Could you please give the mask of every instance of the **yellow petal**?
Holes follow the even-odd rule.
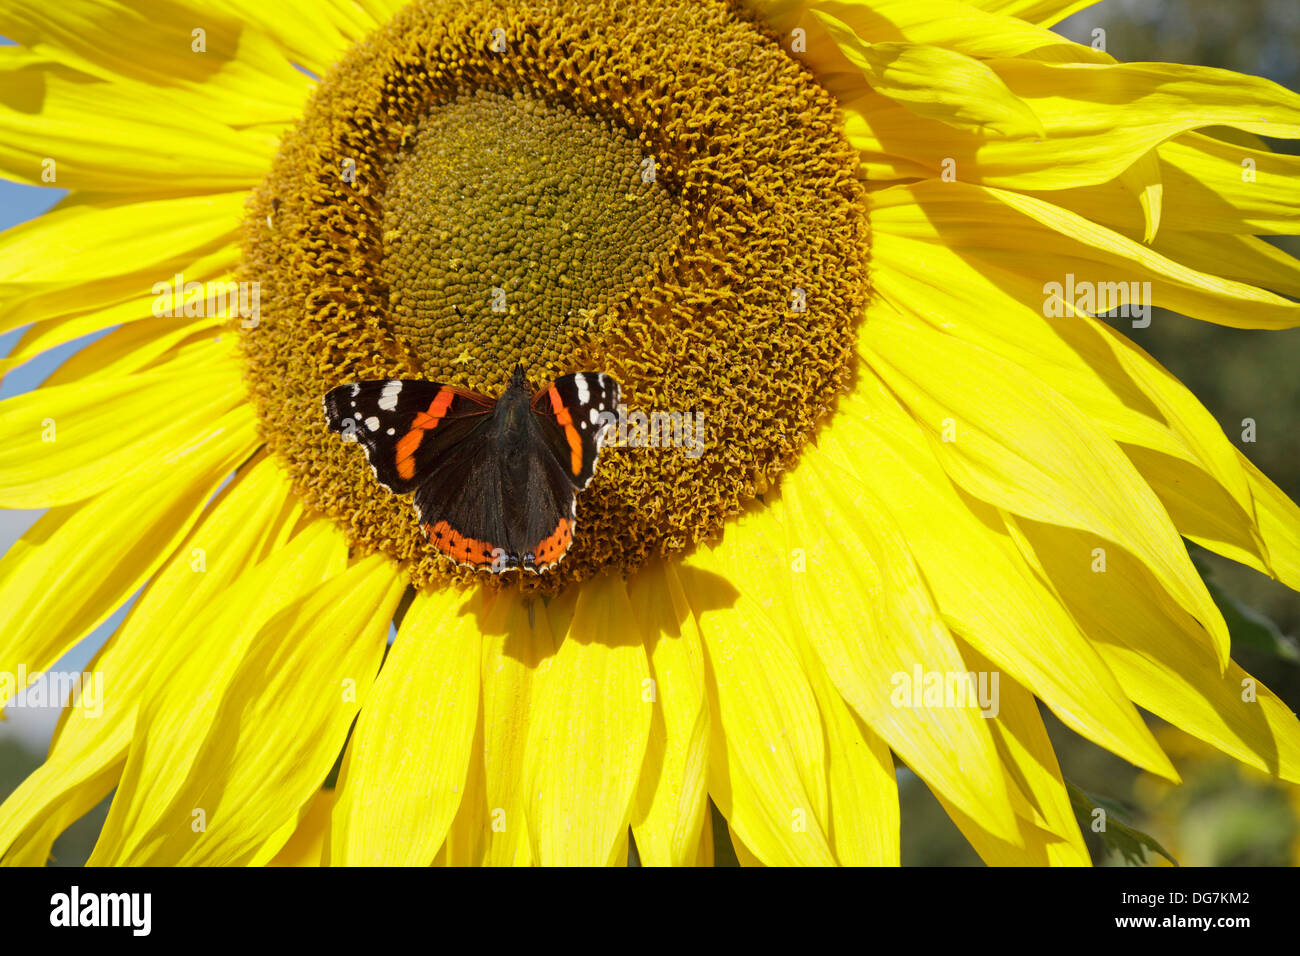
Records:
[[[1110,260],[1119,260],[1117,274],[1122,279],[1135,273],[1152,282],[1151,302],[1203,319],[1237,327],[1290,327],[1300,323],[1300,307],[1272,293],[1211,273],[1198,272],[1075,214],[1043,201],[996,189],[991,195],[1070,240],[1076,240],[1086,248],[1084,258],[1103,256]],[[1229,301],[1239,315],[1221,306]]]
[[[1217,233],[1165,232],[1153,246],[1162,255],[1198,272],[1218,274],[1223,278],[1294,297],[1300,296],[1300,261],[1267,240],[1248,235],[1228,235]]]
[[[275,137],[265,132],[238,131],[194,108],[200,102],[181,94],[173,96],[146,84],[120,79],[110,83],[72,76],[51,61],[42,65],[20,48],[0,47],[0,175],[30,185],[134,194],[178,190],[217,191],[253,187],[264,176],[276,146]]]
[[[1181,535],[1210,550],[1263,572],[1273,574],[1269,553],[1255,522],[1254,511],[1244,511],[1207,473],[1180,460],[1142,447],[1124,447],[1125,454],[1158,495]]]
[[[177,622],[189,620],[202,607],[256,565],[295,521],[300,509],[289,495],[289,484],[273,461],[264,458],[230,483],[200,524],[145,589],[129,616],[85,669],[107,688],[98,707],[66,708],[51,745],[49,757],[0,804],[0,861],[17,864],[30,855],[37,857],[33,865],[44,865],[49,847],[39,848],[38,832],[45,821],[59,818],[62,822],[50,839],[111,791],[117,782],[134,726],[135,714],[167,634]]]
[[[1111,438],[1128,446],[1137,445],[1182,461],[1212,477],[1221,486],[1214,503],[1231,495],[1224,512],[1230,522],[1236,514],[1244,531],[1250,533],[1251,500],[1235,449],[1222,433],[1215,419],[1181,383],[1138,347],[1100,321],[1078,315],[1048,320],[1043,314],[1044,293],[1039,279],[979,262],[976,245],[954,239],[943,245],[898,238],[878,228],[872,242],[878,307],[892,306],[1008,359],[1052,385]],[[1168,490],[1156,484],[1155,489],[1168,506]],[[1160,476],[1143,474],[1149,482]]]
[[[1143,218],[1143,242],[1150,244],[1156,237],[1162,220],[1164,188],[1159,161],[1155,150],[1144,154],[1115,179],[1124,192],[1135,197]]]
[[[879,734],[913,771],[989,827],[1013,840],[1012,813],[987,723],[973,706],[932,706],[921,698],[920,676],[968,674],[958,647],[903,533],[874,488],[847,481],[827,460],[830,456],[805,460],[805,467],[783,486],[779,513],[788,553],[805,552],[808,571],[791,575],[797,600],[794,610],[840,693],[875,733]]]
[[[479,711],[481,643],[473,610],[482,606],[478,593],[467,598],[457,589],[419,592],[413,601],[350,740],[345,772],[340,775],[330,848],[331,864],[427,866],[438,852],[463,797]]]
[[[1047,59],[1083,62],[1114,62],[1106,53],[1077,43],[1047,29],[987,12],[960,0],[811,0],[807,7],[835,17],[851,28],[858,37],[867,42],[904,42],[939,46],[976,58],[1031,56]]]
[[[261,628],[230,680],[207,737],[171,808],[140,848],[139,858],[154,864],[191,865],[237,864],[249,861],[267,838],[293,818],[315,793],[339,755],[356,714],[368,697],[386,645],[388,626],[406,582],[388,557],[376,553],[313,589],[281,611]],[[207,829],[196,833],[193,824],[196,811],[203,812]]]
[[[757,868],[765,866],[759,855],[750,849],[742,840],[734,828],[729,827],[729,838],[738,863],[741,867],[752,868]]]
[[[45,379],[41,387],[46,388],[69,383],[118,378],[144,370],[151,370],[178,357],[179,353],[191,347],[201,348],[206,344],[223,340],[221,329],[215,327],[224,320],[217,318],[176,319],[165,318],[129,322],[87,345],[80,348]],[[29,328],[14,351],[26,341],[35,328]],[[233,346],[227,332],[226,341]],[[34,346],[39,350],[46,346]]]
[[[735,574],[734,562],[722,562],[720,551],[728,548],[726,542],[718,549],[698,551],[688,559],[681,573],[684,588],[695,614],[706,651],[711,732],[708,774],[710,795],[731,827],[764,862],[775,865],[830,865],[835,861],[826,832],[829,813],[825,744],[817,702],[798,658],[759,603],[780,598],[753,586],[753,580]]]
[[[900,861],[900,814],[892,754],[888,745],[853,713],[835,688],[814,650],[804,639],[800,644],[801,657],[822,716],[826,745],[829,804],[829,840],[836,859],[843,866],[898,866]]]
[[[1178,230],[1256,234],[1293,234],[1300,209],[1300,200],[1293,187],[1300,170],[1300,157],[1232,144],[1212,137],[1191,133],[1161,145],[1159,154],[1170,191],[1170,211],[1179,217],[1170,223]]]
[[[1043,26],[1052,26],[1076,12],[1096,4],[1099,0],[967,0],[970,5],[990,12],[1014,17]]]
[[[1223,433],[1214,417],[1180,381],[1141,348],[1102,322],[1086,319],[1086,325],[1097,332],[1110,346],[1121,367],[1154,406],[1160,419],[1169,424],[1191,455],[1178,456],[1209,474],[1245,512],[1249,510],[1249,491],[1245,474],[1238,462],[1236,451]]]
[[[702,824],[698,845],[698,850],[693,862],[693,866],[711,868],[715,866],[714,838],[712,816],[711,812],[706,808]]]
[[[873,244],[878,298],[1011,360],[1055,387],[1123,448],[1168,509],[1179,532],[1215,550],[1266,571],[1269,559],[1253,523],[1254,508],[1236,450],[1198,399],[1147,354],[1103,322],[1079,315],[1050,321],[1043,316],[1044,293],[1038,279],[978,260],[983,239],[969,241],[949,234],[941,245],[892,236],[886,221],[878,219]]]
[[[632,576],[627,585],[633,620],[639,623],[651,667],[653,717],[631,826],[643,866],[691,865],[698,856],[701,832],[708,814],[706,786],[710,723],[705,687],[703,651],[698,630],[673,564],[656,559]]]
[[[480,847],[490,865],[527,865],[534,859],[524,812],[528,791],[525,773],[528,741],[541,672],[555,656],[557,644],[547,611],[538,600],[531,607],[517,594],[500,590],[477,618],[483,637],[482,689],[483,699],[481,730],[483,747],[481,760],[471,761],[471,779],[476,771],[482,778],[481,804],[477,807],[463,803],[461,813],[448,836],[448,844],[458,841],[464,852],[473,853]],[[460,832],[460,823],[483,827],[479,834]]]
[[[1241,454],[1240,459],[1249,481],[1260,533],[1267,545],[1270,557],[1270,573],[1293,590],[1300,590],[1300,508],[1266,476]]]
[[[957,0],[811,0],[741,0],[742,5],[763,22],[795,60],[808,65],[820,82],[843,102],[862,90],[862,70],[851,63],[839,40],[818,16],[825,13],[849,27],[864,42],[902,42],[936,46],[973,57],[1031,56],[1043,59],[1094,62],[1114,62],[1108,55],[1069,41],[1058,34],[1014,20],[985,13]]]
[[[321,866],[326,840],[329,834],[335,801],[335,790],[321,790],[303,809],[295,823],[292,833],[274,856],[266,865],[278,867],[298,867]]]
[[[894,42],[864,43],[846,23],[816,7],[812,10],[871,88],[919,116],[935,120],[953,128],[1008,138],[1043,137],[1044,130],[1031,108],[1013,95],[991,69],[978,60],[943,47]]]
[[[7,4],[0,25],[3,35],[31,50],[112,84],[128,77],[146,88],[160,88],[178,94],[191,104],[191,111],[172,113],[170,123],[184,123],[192,116],[219,119],[234,126],[271,121],[290,122],[298,115],[310,85],[305,77],[295,71],[276,44],[256,29],[209,4],[203,7],[201,18],[184,4],[154,0],[128,3],[117,0],[64,0],[56,12],[38,0],[16,0]],[[100,96],[108,101],[116,97],[101,90]]]
[[[298,63],[321,77],[357,41],[362,39],[383,21],[352,3],[319,3],[314,0],[279,0],[274,4],[263,3],[258,0],[221,0],[222,6],[231,9],[244,22],[255,23]],[[388,11],[383,20],[392,14]]]
[[[61,384],[94,372],[105,375],[135,370],[160,356],[185,337],[227,322],[225,315],[206,315],[191,317],[151,316],[152,298],[139,296],[104,306],[33,320],[6,357],[0,360],[0,375],[4,375],[46,351],[96,332],[111,329],[103,338],[80,348],[47,379],[47,384]],[[238,250],[232,245],[181,268],[181,273],[204,278],[231,266],[238,255]]]
[[[995,73],[1013,97],[1023,102],[1042,124],[1046,134],[1041,140],[1011,139],[953,127],[880,97],[862,99],[852,105],[865,122],[855,129],[851,142],[868,157],[892,154],[914,160],[936,178],[947,168],[959,181],[1024,190],[1052,190],[1109,182],[1129,168],[1137,157],[1190,130],[1220,125],[1281,138],[1300,137],[1300,96],[1264,79],[1210,68],[1160,63],[1057,63],[1015,58],[981,61]]]
[[[851,397],[845,398],[817,450],[838,465],[837,480],[852,488],[859,484],[857,462],[871,460],[870,474],[860,481],[878,494],[899,527],[949,626],[1011,677],[1033,690],[1066,724],[1098,744],[1154,772],[1168,775],[1173,768],[1112,674],[1060,604],[1024,562],[1011,538],[988,525],[1000,523],[996,513],[956,491],[941,469],[923,431],[873,377],[865,376]],[[1020,640],[1007,640],[1007,634],[1024,635]]]
[[[41,807],[39,815],[25,821],[25,828],[13,838],[14,842],[0,860],[4,866],[41,867],[49,865],[53,858],[52,850],[54,842],[68,827],[98,805],[113,788],[121,771],[122,761],[120,757],[94,769],[86,768],[74,785],[51,807]],[[9,797],[29,804],[41,800],[41,794],[35,793],[25,783]]]
[[[144,861],[163,835],[173,835],[178,828],[192,834],[194,804],[176,804],[215,722],[227,690],[252,641],[277,613],[297,606],[305,594],[344,571],[347,541],[329,522],[317,520],[270,553],[260,564],[246,566],[234,583],[193,611],[177,635],[154,655],[143,691],[125,771],[92,857],[92,862],[114,864]],[[220,760],[215,766],[203,767],[201,773],[213,774],[226,763]],[[204,807],[205,818],[213,808]]]
[[[481,707],[474,730],[463,793],[457,812],[450,825],[443,845],[434,859],[434,866],[476,867],[485,865],[492,823],[492,816],[487,805],[484,763],[484,730]]]
[[[651,724],[653,687],[640,633],[628,627],[632,611],[621,575],[607,574],[583,581],[568,633],[542,676],[530,718],[525,775],[528,787],[526,809],[530,840],[541,865],[605,865],[626,862],[628,829]]]
[[[1049,314],[1055,297],[1067,300],[1054,314],[1069,313],[1082,300],[1081,311],[1091,311],[1079,290],[1072,297],[1065,289],[1066,282],[1105,283],[1121,304],[1135,303],[1134,288],[1145,305],[1153,304],[1214,323],[1247,328],[1284,328],[1300,323],[1300,306],[1265,290],[1185,267],[1153,249],[1052,204],[1013,192],[955,183],[927,182],[890,187],[871,194],[873,228],[880,234],[958,250],[978,272],[994,269],[1019,275],[1025,283],[1024,258],[1031,255],[1035,264],[1031,282],[1040,288],[1040,314]]]
[[[1241,466],[1239,454],[1220,428],[1217,420],[1183,384],[1139,347],[1102,322],[1087,318],[1084,323],[1108,343],[1122,370],[1178,438],[1178,449],[1144,447],[1147,443],[1122,446],[1126,455],[1160,498],[1180,534],[1208,548],[1267,573],[1273,573],[1271,559],[1255,519],[1255,510],[1246,471]]]
[[[955,483],[975,497],[1019,515],[1090,532],[1129,551],[1153,570],[1164,589],[1202,622],[1223,666],[1228,660],[1229,638],[1222,615],[1208,594],[1162,504],[1113,442],[1045,383],[993,354],[917,323],[900,322],[878,309],[864,328],[861,345],[865,357],[926,430],[942,466]],[[1092,558],[1086,549],[1077,556],[1080,573],[1085,574]]]
[[[1300,157],[1241,146],[1195,132],[1183,134],[1157,147],[1164,198],[1163,222],[1166,229],[1176,232],[1209,233],[1220,239],[1224,234],[1291,234],[1300,211],[1300,200],[1293,186],[1300,173]],[[1123,199],[1119,180],[1094,185],[1029,193],[1127,234],[1142,231],[1142,214]]]
[[[1076,555],[1091,544],[1080,532],[1016,518],[1011,524],[1022,536],[1022,547],[1039,563],[1045,575],[1056,583],[1062,598],[1117,677],[1127,694],[1140,706],[1245,763],[1293,782],[1300,780],[1300,723],[1289,708],[1261,684],[1251,682],[1255,699],[1244,699],[1248,676],[1233,662],[1222,672],[1197,646],[1199,625],[1174,602],[1150,599],[1154,583],[1145,566],[1122,553],[1109,554],[1104,573],[1080,573]]]
[[[28,672],[45,669],[103,621],[148,580],[195,523],[203,507],[229,472],[250,455],[257,442],[252,412],[242,405],[211,425],[166,468],[150,476],[147,484],[129,482],[114,486],[87,502],[49,510],[0,561],[0,671],[14,673],[20,662]]]
[[[388,21],[392,16],[406,5],[407,0],[356,0],[356,4],[360,11],[370,18],[372,25],[364,31],[368,33],[372,28]]]
[[[186,282],[208,280],[215,275],[184,275],[184,267],[232,239],[242,215],[246,192],[102,205],[90,196],[74,194],[50,212],[0,234],[0,302],[5,308],[0,330],[7,330],[76,310],[99,308],[127,299],[137,303],[146,289],[157,296],[168,295],[178,271]],[[137,319],[150,314],[137,311]]]
[[[65,505],[89,498],[118,483],[153,477],[160,470],[170,468],[207,425],[244,400],[240,369],[228,345],[217,343],[204,348],[212,362],[200,370],[182,374],[138,374],[96,382],[43,387],[0,402],[0,431],[9,436],[0,452],[0,508],[35,508]]]
[[[951,818],[987,864],[1005,866],[1088,866],[1091,861],[1075,817],[1055,755],[1032,694],[1008,675],[1000,673],[995,695],[997,712],[990,720],[1000,758],[1008,776],[1008,787],[1015,808],[1020,846],[1000,838],[938,796]],[[969,669],[977,672],[993,670],[991,662],[974,650],[966,648]],[[1162,762],[1170,768],[1169,776],[1178,776],[1162,753]]]

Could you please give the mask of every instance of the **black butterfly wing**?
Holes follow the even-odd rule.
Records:
[[[506,497],[500,463],[488,452],[489,442],[483,441],[465,447],[462,453],[443,457],[424,477],[414,496],[414,504],[426,534],[435,547],[461,564],[498,571],[511,567],[506,517],[503,510],[503,501]]]
[[[482,443],[465,446],[456,454],[439,461],[415,492],[414,503],[432,543],[459,563],[500,572],[517,566],[533,573],[548,569],[563,557],[572,539],[575,509],[574,487],[548,446],[550,442],[536,421],[530,421],[522,438],[501,427],[484,434]],[[527,416],[527,394],[523,393],[520,409]]]
[[[533,395],[531,405],[547,439],[546,444],[573,487],[580,491],[588,485],[594,473],[600,449],[609,436],[609,428],[615,419],[620,397],[620,384],[607,374],[590,372],[580,372],[560,377]]]
[[[511,505],[514,527],[520,529],[516,546],[525,568],[541,571],[554,566],[563,558],[572,542],[576,524],[576,508],[575,489],[567,472],[558,462],[548,439],[531,444],[525,455],[526,467],[523,471],[523,491]],[[539,439],[545,433],[538,431]]]
[[[500,572],[514,566],[542,572],[562,559],[572,541],[576,514],[575,493],[588,485],[619,397],[619,385],[609,376],[591,372],[564,376],[529,397],[521,379],[507,393],[529,421],[524,433],[499,423],[498,402],[473,392],[419,380],[366,381],[341,385],[325,395],[324,406],[329,428],[361,444],[379,482],[398,494],[415,491],[413,504],[431,544],[461,564]]]
[[[357,441],[362,447],[378,481],[394,493],[403,494],[416,489],[440,462],[457,457],[449,452],[480,435],[490,422],[494,401],[474,392],[432,382],[408,380],[372,380],[343,384],[329,391],[322,399],[328,428],[342,435],[345,441]]]

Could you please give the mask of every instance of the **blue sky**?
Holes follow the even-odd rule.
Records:
[[[29,186],[0,180],[0,231],[37,217],[53,206],[66,194],[67,190]],[[96,333],[45,353],[7,375],[0,384],[0,400],[33,389],[73,353],[103,333]],[[36,749],[43,749],[52,730],[57,711],[53,709],[37,710],[11,706],[4,715],[9,719],[0,724],[0,738],[13,737]],[[128,609],[123,607],[51,669],[59,672],[80,670],[123,619]],[[42,512],[27,510],[0,510],[0,552],[7,552],[14,542],[37,520]],[[0,336],[0,355],[7,355],[21,336],[21,329]],[[0,36],[0,45],[11,45],[9,41]]]
[[[39,216],[62,198],[66,190],[36,187],[0,181],[0,230]],[[33,389],[74,352],[94,338],[87,337],[45,353],[7,375],[0,384],[0,398],[6,398]],[[52,731],[57,712],[54,708],[34,709],[15,706],[6,710],[7,721],[0,723],[0,738],[13,737],[34,749],[43,750]],[[51,669],[58,671],[80,671],[93,654],[124,618],[128,608],[122,608]],[[5,552],[37,519],[42,512],[27,510],[0,510],[0,551]],[[0,354],[8,354],[21,335],[21,329],[0,336]]]

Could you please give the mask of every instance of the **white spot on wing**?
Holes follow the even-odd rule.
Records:
[[[593,407],[589,413],[589,419],[591,424],[595,424],[599,421],[600,415],[600,409]]]
[[[578,392],[578,403],[584,405],[588,402],[590,396],[590,392],[584,373],[579,373],[574,376],[574,382]]]
[[[354,398],[360,393],[361,387],[359,383],[354,383],[350,385],[351,391],[351,396]],[[352,403],[355,405],[355,402]]]
[[[377,404],[381,410],[390,411],[396,407],[397,400],[402,388],[402,382],[394,380],[387,383],[382,390]]]
[[[372,416],[365,420],[366,427],[372,432],[377,431],[379,427],[379,418]]]

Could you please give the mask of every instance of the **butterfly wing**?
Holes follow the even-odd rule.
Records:
[[[619,385],[612,377],[600,373],[584,372],[561,377],[531,396],[535,440],[519,454],[524,460],[519,472],[523,487],[506,505],[509,527],[514,530],[513,544],[526,570],[544,571],[556,565],[568,551],[576,528],[576,492],[586,487],[594,474],[597,458],[619,398]]]
[[[519,567],[532,573],[548,569],[563,557],[571,541],[575,510],[574,487],[550,448],[551,440],[529,408],[529,394],[522,390],[517,396],[509,391],[500,401],[527,418],[522,429],[510,428],[508,411],[485,436],[482,443],[439,461],[416,490],[414,503],[432,543],[461,564],[498,571]]]
[[[522,492],[514,503],[513,526],[517,529],[515,546],[525,569],[540,571],[553,567],[564,557],[572,541],[576,522],[576,506],[575,489],[569,475],[559,463],[547,440],[534,443],[527,450]]]
[[[606,440],[619,403],[620,389],[618,382],[604,373],[580,372],[560,377],[533,395],[531,405],[546,436],[548,448],[574,488],[581,491],[588,485],[594,473],[600,450]]]
[[[576,512],[575,493],[589,484],[619,395],[619,384],[607,375],[589,372],[563,376],[530,397],[523,390],[518,399],[529,402],[531,427],[507,440],[495,425],[498,402],[477,393],[419,380],[365,381],[338,386],[323,398],[329,428],[362,445],[378,481],[398,495],[414,491],[414,504],[422,526],[434,546],[461,564],[499,572],[515,566],[538,572],[558,564],[572,541]]]
[[[506,517],[503,511],[503,501],[507,500],[500,463],[487,453],[486,444],[467,448],[466,453],[446,456],[424,475],[414,497],[414,504],[425,533],[436,548],[459,563],[473,567],[501,571],[511,566]]]
[[[357,441],[362,447],[378,481],[394,493],[403,494],[416,489],[439,463],[456,456],[448,452],[482,433],[491,419],[494,401],[478,393],[420,380],[369,380],[341,385],[326,393],[323,402],[328,428],[342,435],[345,441]]]

